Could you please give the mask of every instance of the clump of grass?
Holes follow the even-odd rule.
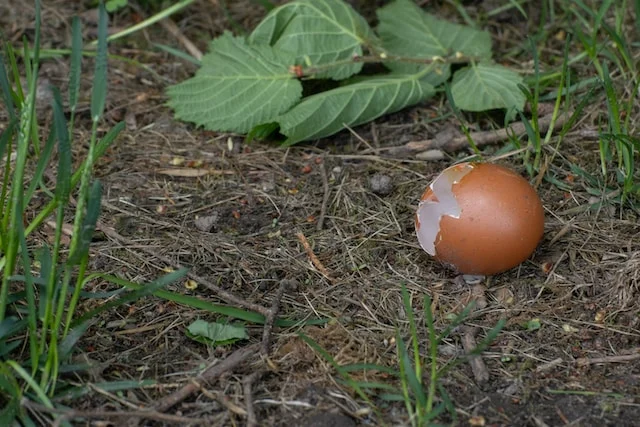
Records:
[[[375,392],[381,401],[396,401],[403,402],[411,425],[415,427],[438,426],[437,421],[446,415],[454,426],[457,420],[456,409],[441,381],[453,367],[465,362],[471,356],[478,355],[488,347],[499,334],[506,322],[501,318],[471,352],[440,365],[437,356],[437,349],[469,316],[474,306],[473,302],[467,306],[446,325],[441,331],[437,330],[431,310],[431,297],[424,295],[424,315],[427,334],[427,356],[421,355],[419,333],[409,293],[404,285],[401,290],[404,308],[407,314],[409,326],[409,336],[406,340],[400,332],[400,328],[396,329],[396,345],[397,367],[390,367],[374,364],[359,364],[339,365],[333,357],[316,342],[302,333],[301,338],[327,361],[336,371],[345,385],[350,388],[371,407],[378,416],[378,422],[382,422],[381,411],[371,398]],[[389,375],[392,381],[387,383],[375,382],[364,382],[356,380],[351,373],[375,371]]]
[[[184,270],[173,272],[140,289],[127,293],[120,289],[102,297],[122,293],[120,297],[81,317],[76,314],[85,283],[96,276],[88,275],[89,248],[100,212],[102,189],[100,181],[92,177],[93,166],[124,128],[121,122],[100,138],[98,128],[103,115],[107,90],[107,14],[102,4],[100,10],[91,109],[92,128],[86,156],[77,170],[72,169],[73,130],[80,86],[82,46],[80,22],[75,17],[72,27],[71,67],[68,98],[70,118],[67,122],[60,91],[53,87],[53,124],[42,146],[35,107],[40,55],[41,2],[36,0],[35,38],[32,47],[24,40],[21,53],[27,85],[22,88],[16,52],[11,44],[5,43],[0,61],[0,95],[9,116],[9,124],[0,137],[0,157],[4,167],[0,190],[0,255],[0,408],[0,425],[36,425],[28,409],[31,404],[50,410],[49,414],[41,414],[38,422],[48,424],[55,417],[54,404],[55,398],[75,391],[62,378],[62,372],[81,369],[70,364],[69,360],[77,342],[100,312],[156,291],[185,274]],[[28,238],[52,214],[55,218],[56,227],[52,245],[43,245],[34,249]],[[76,198],[72,236],[68,249],[61,242],[65,214],[72,209],[71,194]],[[51,198],[29,223],[25,223],[27,209],[37,190]],[[55,155],[57,160],[55,189],[51,190],[44,185],[43,175]],[[119,389],[139,386],[138,381],[118,384]]]

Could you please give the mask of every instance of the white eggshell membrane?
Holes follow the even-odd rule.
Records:
[[[430,185],[433,195],[436,200],[424,200],[420,202],[417,211],[417,215],[418,223],[416,229],[418,240],[421,246],[426,252],[432,256],[436,256],[436,240],[440,231],[440,221],[442,217],[446,215],[455,218],[460,218],[461,210],[453,192],[453,185],[457,183],[474,168],[472,164],[464,164],[462,165],[455,165],[443,171]]]

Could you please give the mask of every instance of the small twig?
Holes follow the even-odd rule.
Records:
[[[318,231],[322,230],[324,223],[328,203],[330,194],[330,190],[329,185],[327,173],[324,161],[318,165],[319,167],[323,185],[323,190],[324,192],[323,197],[320,214],[318,221],[316,225],[316,230]]]
[[[200,61],[203,55],[201,51],[183,34],[175,23],[171,19],[167,17],[167,18],[160,20],[159,24],[180,42],[187,51],[194,57]],[[142,13],[142,9],[133,2],[128,5],[135,9],[137,13]]]
[[[480,355],[469,355],[468,360],[475,378],[476,383],[479,385],[486,383],[490,379],[488,370]],[[461,330],[462,345],[466,353],[471,353],[476,349],[477,345],[475,339],[478,329],[473,327],[463,327]]]
[[[592,364],[607,363],[618,363],[632,361],[640,359],[640,348],[637,348],[634,353],[622,355],[610,356],[603,357],[597,358],[580,358],[575,361],[580,366],[584,366]]]
[[[555,359],[554,359],[549,362],[539,365],[535,370],[536,373],[540,373],[553,368],[563,363],[563,359],[561,358],[557,358]]]
[[[426,151],[437,149],[447,152],[454,152],[469,146],[467,135],[463,135],[452,138],[437,138],[420,141],[412,141],[402,146],[389,148],[389,154],[395,156],[404,156]],[[497,143],[506,140],[511,136],[519,137],[527,133],[523,122],[516,122],[505,128],[496,130],[473,132],[470,133],[470,137],[478,147]],[[553,115],[551,114],[540,118],[538,123],[541,134],[547,131],[552,122]],[[554,129],[560,128],[567,122],[574,112],[570,111],[559,116],[554,123]]]
[[[153,408],[161,413],[165,411],[182,401],[195,392],[200,389],[200,384],[211,382],[223,374],[233,370],[240,364],[254,355],[255,355],[261,344],[253,344],[237,350],[220,362],[210,366],[201,373],[194,379],[180,389],[158,401]]]
[[[313,251],[308,241],[302,232],[298,232],[296,235],[298,239],[303,246],[304,249],[312,263],[321,274],[331,282],[334,281],[326,268],[317,257]]]
[[[252,388],[253,384],[263,372],[258,371],[246,376],[243,380],[243,387],[247,417],[247,427],[256,427],[258,424],[253,403],[253,397]]]
[[[169,18],[165,18],[164,20],[159,21],[159,24],[165,28],[171,35],[175,37],[192,56],[199,61],[202,59],[203,53],[183,34],[175,23]]]
[[[261,352],[262,356],[267,357],[270,351],[271,334],[274,326],[275,321],[278,315],[280,307],[280,303],[288,284],[288,280],[282,280],[274,298],[270,309],[266,317],[263,329],[261,348]]]
[[[106,411],[92,410],[88,411],[70,410],[54,408],[49,408],[45,406],[27,399],[22,399],[22,406],[34,411],[60,415],[55,420],[51,427],[57,427],[66,421],[72,420],[77,418],[92,419],[124,419],[139,418],[165,422],[176,423],[182,425],[202,424],[202,420],[167,414],[165,414],[152,410],[122,411]]]

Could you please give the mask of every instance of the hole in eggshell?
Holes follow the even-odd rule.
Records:
[[[440,229],[440,221],[442,217],[446,215],[455,218],[459,218],[461,211],[458,203],[453,192],[453,185],[457,183],[474,168],[473,164],[467,163],[466,164],[456,165],[449,168],[444,171],[430,184],[431,194],[427,195],[428,191],[425,194],[424,198],[420,203],[417,210],[416,227],[418,239],[421,246],[424,250],[432,256],[436,256],[436,242]]]

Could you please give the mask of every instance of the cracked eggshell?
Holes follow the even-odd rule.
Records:
[[[421,246],[425,251],[461,274],[492,275],[511,269],[526,260],[536,248],[543,235],[544,227],[544,211],[539,196],[526,179],[506,167],[487,163],[463,163],[447,168],[432,182],[423,195],[416,214],[415,223],[416,232]]]

